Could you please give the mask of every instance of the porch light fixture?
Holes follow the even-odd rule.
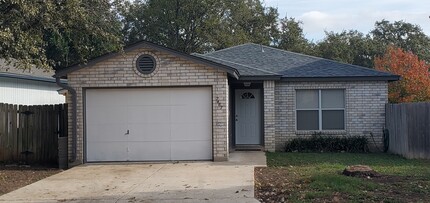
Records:
[[[244,82],[243,85],[244,83],[244,87],[250,87],[251,86],[251,82]]]

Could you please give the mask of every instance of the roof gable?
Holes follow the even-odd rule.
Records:
[[[99,62],[115,57],[119,55],[123,52],[127,52],[144,47],[147,48],[168,53],[178,57],[186,59],[194,62],[200,64],[225,71],[233,77],[235,78],[239,78],[239,72],[235,69],[229,66],[217,63],[213,61],[191,55],[184,53],[162,46],[146,41],[141,41],[127,46],[121,51],[114,52],[103,55],[90,60],[84,64],[78,64],[56,71],[55,77],[61,77],[65,78],[70,73],[80,69],[92,66]]]

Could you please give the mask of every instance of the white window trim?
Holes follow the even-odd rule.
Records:
[[[332,89],[296,89],[295,92],[295,128],[296,132],[299,131],[314,131],[318,132],[331,131],[345,131],[346,129],[346,89],[338,88],[334,88]],[[324,111],[325,110],[343,110],[344,114],[344,129],[327,130],[323,130],[322,127],[322,111]],[[315,130],[298,130],[297,128],[298,124],[297,119],[297,111],[318,111],[318,113],[319,129]],[[323,108],[322,105],[322,93],[321,95],[322,90],[342,90],[344,93],[344,108]],[[297,108],[297,91],[301,91],[299,90],[317,90],[318,92],[318,108],[311,108],[305,109],[301,108]]]

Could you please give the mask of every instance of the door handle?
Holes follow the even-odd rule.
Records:
[[[129,135],[129,130],[127,130],[127,133],[126,131],[125,135]]]

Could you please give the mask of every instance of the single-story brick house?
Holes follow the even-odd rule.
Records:
[[[112,53],[97,58],[83,65],[76,65],[56,72],[55,78],[68,78],[68,85],[60,84],[68,90],[69,114],[69,157],[73,165],[89,162],[116,161],[142,161],[203,160],[224,161],[228,159],[230,151],[240,149],[283,150],[283,145],[288,139],[299,136],[308,136],[317,132],[334,135],[361,135],[370,131],[379,139],[384,125],[388,82],[398,80],[399,76],[366,68],[249,43],[205,54],[186,54],[148,42],[142,41],[124,48],[124,52]]]

